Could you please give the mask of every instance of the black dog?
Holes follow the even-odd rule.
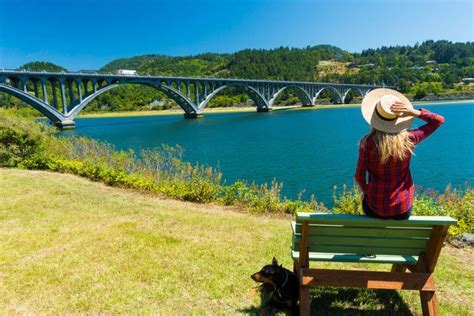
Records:
[[[262,283],[261,289],[263,293],[267,298],[266,303],[262,304],[262,308],[261,315],[266,315],[271,309],[275,307],[279,309],[290,309],[293,315],[298,315],[299,313],[298,303],[299,295],[299,285],[298,278],[294,273],[278,264],[277,260],[274,257],[271,265],[266,265],[258,272],[254,273],[251,277],[254,281]]]

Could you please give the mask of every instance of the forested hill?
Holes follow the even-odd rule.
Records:
[[[160,55],[147,55],[115,60],[101,68],[100,71],[114,71],[118,69],[134,69],[141,73],[157,75],[200,76],[207,76],[262,79],[303,80],[313,80],[316,73],[315,68],[319,60],[343,59],[350,60],[350,54],[336,47],[324,45],[300,49],[283,47],[269,50],[257,49],[247,49],[231,54],[217,54],[209,53],[192,56],[176,57]]]
[[[67,71],[66,69],[58,65],[54,64],[50,62],[37,61],[35,62],[30,62],[23,65],[19,67],[20,70],[39,71],[45,71],[56,72]]]
[[[113,72],[119,69],[136,69],[139,74],[189,76],[286,80],[301,80],[329,82],[394,85],[413,99],[441,99],[474,98],[474,83],[469,84],[461,83],[463,78],[474,78],[474,42],[454,43],[447,41],[426,41],[419,45],[384,47],[364,50],[360,53],[351,53],[330,45],[323,45],[301,48],[282,47],[268,50],[262,49],[245,49],[232,54],[223,54],[209,53],[190,56],[177,57],[161,55],[146,55],[114,60],[97,71],[103,72]],[[100,96],[88,105],[86,111],[118,111],[148,109],[165,109],[176,105],[161,92],[150,87],[124,85]],[[249,97],[238,89],[229,88],[226,92],[213,98],[208,107],[248,104]],[[30,62],[19,69],[58,71],[67,71],[63,67],[46,62]],[[0,93],[0,106],[15,107],[26,106],[11,96]],[[279,104],[294,104],[300,100],[287,90],[280,97]],[[321,94],[320,102],[338,101],[333,96]],[[351,102],[353,96],[349,95],[345,102]]]
[[[247,49],[231,54],[204,54],[192,56],[176,57],[160,55],[147,55],[115,60],[101,68],[100,71],[114,71],[118,69],[135,69],[142,74],[191,76],[207,76],[241,78],[293,80],[311,80],[353,83],[383,83],[400,87],[404,91],[408,91],[411,85],[421,82],[439,82],[446,88],[452,88],[452,85],[467,77],[474,77],[474,42],[454,43],[447,41],[426,41],[419,45],[384,47],[364,50],[360,53],[350,53],[334,46],[324,45],[302,48],[291,48],[283,47],[268,50],[258,49]]]
[[[118,69],[132,69],[136,70],[141,74],[165,75],[188,76],[209,76],[214,75],[225,69],[229,63],[230,55],[222,54],[214,54],[209,53],[194,56],[176,57],[161,55],[146,55],[114,60],[103,67],[98,71],[103,72],[112,72]]]

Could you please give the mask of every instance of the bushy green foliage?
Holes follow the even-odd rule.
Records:
[[[414,214],[419,215],[425,215],[429,216],[434,215],[443,215],[450,216],[458,220],[457,224],[450,227],[449,232],[449,237],[459,237],[464,233],[474,233],[474,189],[468,184],[466,184],[465,188],[453,189],[448,185],[444,192],[441,194],[431,190],[425,190],[421,189],[417,191],[415,198],[413,210]]]
[[[349,189],[345,183],[342,187],[342,191],[339,192],[337,186],[334,186],[333,191],[333,199],[334,205],[332,209],[332,213],[343,214],[363,214],[362,207],[362,194],[359,188],[356,185]]]
[[[327,45],[313,46],[315,47],[297,48],[282,47],[275,49],[268,50],[258,49],[246,49],[233,54],[229,62],[228,66],[231,76],[236,77],[259,79],[290,80],[314,80],[316,77],[315,68],[319,60],[326,60],[331,59],[346,60],[350,60],[350,54],[336,47]]]
[[[137,70],[139,74],[162,75],[189,76],[210,76],[225,69],[225,65],[228,63],[229,55],[225,54],[218,54],[207,53],[191,56],[177,56],[177,57],[161,55],[146,55],[120,59],[115,60],[107,64],[98,71],[103,72],[113,72],[119,69],[132,69]]]
[[[48,133],[47,129],[40,125],[31,123],[30,120],[24,118],[9,110],[0,110],[0,166],[7,167],[14,167],[21,164],[24,161],[32,159],[43,151],[42,140]]]
[[[410,91],[413,95],[413,98],[416,100],[421,99],[427,95],[429,94],[438,95],[442,92],[443,88],[442,87],[442,83],[440,82],[421,82],[423,83],[418,83],[411,86]]]
[[[220,190],[220,185],[201,177],[194,177],[189,180],[169,180],[161,181],[159,185],[160,192],[170,197],[186,201],[205,203],[214,202],[218,198]]]
[[[281,202],[281,192],[282,184],[277,182],[274,180],[271,185],[265,184],[259,186],[254,183],[249,186],[243,182],[237,182],[236,185],[231,185],[228,189],[224,189],[225,198],[226,202],[230,201],[234,204],[237,204],[245,207],[255,212],[261,213],[266,212],[273,212],[280,213],[284,212],[284,206]]]
[[[322,204],[318,203],[313,195],[308,203],[300,198],[293,200],[289,200],[281,196],[282,184],[274,180],[270,185],[266,184],[258,185],[254,183],[248,184],[242,181],[238,181],[230,185],[223,186],[218,200],[225,205],[234,205],[242,207],[250,212],[261,213],[295,214],[297,212],[313,212],[318,211],[327,212],[327,208]]]
[[[65,68],[50,62],[40,61],[36,61],[34,62],[30,62],[23,65],[19,67],[19,70],[40,71],[45,71],[56,72],[67,71],[67,69]]]

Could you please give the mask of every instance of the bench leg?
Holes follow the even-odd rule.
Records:
[[[426,291],[420,291],[421,304],[422,308],[422,312],[423,316],[438,316],[439,314],[437,296],[435,292],[434,291],[430,292]]]
[[[406,266],[398,264],[393,264],[391,271],[392,272],[406,272]]]
[[[310,314],[310,303],[309,286],[300,286],[299,295],[299,296],[300,316],[309,316]]]

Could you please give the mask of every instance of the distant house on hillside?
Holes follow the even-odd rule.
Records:
[[[350,63],[346,66],[351,69],[358,68],[359,68],[359,65],[357,63],[354,62]]]
[[[474,78],[463,78],[461,81],[465,84],[474,83]]]
[[[368,63],[368,64],[361,65],[361,67],[368,68],[374,68],[375,66],[376,65],[372,63]]]
[[[438,64],[436,60],[428,60],[427,62],[426,60],[426,65],[431,66],[436,66]]]
[[[422,70],[426,69],[422,66],[413,66],[408,69],[415,70]]]

